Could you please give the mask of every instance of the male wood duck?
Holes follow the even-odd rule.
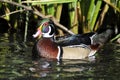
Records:
[[[99,33],[94,33],[80,34],[67,36],[61,37],[56,40],[54,39],[55,31],[55,26],[53,22],[49,19],[43,19],[40,24],[40,25],[37,30],[37,32],[32,36],[35,38],[37,38],[38,36],[39,39],[35,44],[32,51],[32,56],[34,59],[38,57],[38,56],[41,57],[48,58],[59,59],[57,60],[62,59],[83,59],[94,55],[96,52],[101,46],[102,45],[108,40],[109,40],[112,34],[113,34],[113,30],[109,29],[107,29],[107,30],[103,32],[98,34]]]

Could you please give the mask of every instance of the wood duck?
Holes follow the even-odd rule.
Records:
[[[32,55],[33,59],[37,58],[38,56],[41,57],[48,58],[59,59],[57,60],[64,59],[83,59],[94,55],[96,52],[101,46],[102,45],[108,40],[109,40],[112,34],[113,34],[113,30],[109,29],[107,29],[107,30],[103,32],[98,34],[99,33],[92,33],[82,34],[72,35],[61,37],[56,39],[54,38],[55,32],[55,28],[53,22],[49,19],[43,19],[40,24],[40,25],[37,30],[37,32],[32,36],[35,38],[39,37],[39,39],[35,44],[32,51]]]

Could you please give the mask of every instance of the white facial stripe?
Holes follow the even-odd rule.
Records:
[[[58,59],[58,62],[60,60],[61,50],[59,45],[58,47],[58,54],[56,58]]]
[[[52,27],[48,26],[49,27],[49,31],[46,33],[42,33],[43,35],[43,37],[53,37],[54,34],[50,35],[51,29],[51,28]]]
[[[52,32],[51,31],[51,27],[49,26],[48,25],[49,29],[48,33]]]

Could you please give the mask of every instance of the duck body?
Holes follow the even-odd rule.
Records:
[[[52,38],[42,38],[38,40],[34,47],[36,47],[34,48],[33,49],[33,54],[35,54],[35,50],[34,52],[35,48],[36,48],[36,54],[41,57],[47,58],[58,59],[58,60],[61,59],[83,59],[90,56],[94,55],[96,51],[96,49],[91,49],[93,48],[87,45],[82,44],[80,45],[66,45],[68,46],[62,45],[64,46],[60,45],[59,46],[60,42],[59,44],[55,42],[54,41]],[[47,43],[47,47],[46,45]]]
[[[113,33],[113,30],[109,29],[98,34],[99,33],[90,33],[84,34],[70,35],[61,37],[54,39],[54,33],[55,31],[53,23],[48,19],[47,20],[43,20],[41,23],[40,27],[39,27],[37,32],[32,36],[37,37],[41,36],[40,37],[42,38],[38,39],[38,40],[35,44],[33,48],[32,55],[33,59],[34,59],[39,56],[40,57],[50,58],[55,59],[83,59],[94,55],[101,46],[110,38]]]

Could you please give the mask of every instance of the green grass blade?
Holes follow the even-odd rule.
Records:
[[[68,3],[78,1],[76,0],[36,0],[34,1],[30,0],[28,1],[24,1],[21,3],[31,3],[32,5],[45,4],[50,4],[63,3]]]
[[[93,31],[94,30],[94,26],[97,19],[97,17],[99,13],[100,8],[102,3],[102,0],[98,0],[96,5],[95,8],[93,16],[91,21],[90,26],[91,29],[89,30]]]

